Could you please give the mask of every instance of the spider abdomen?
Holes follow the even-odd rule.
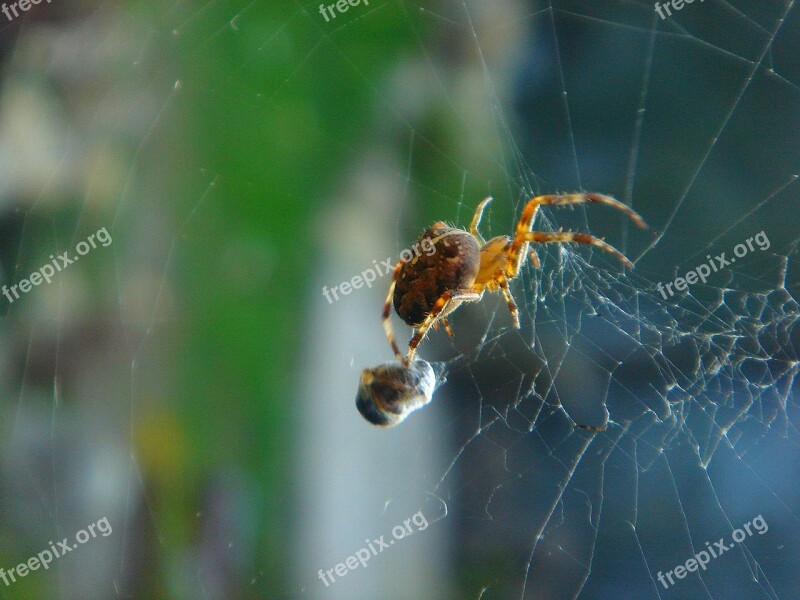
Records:
[[[423,245],[434,250],[418,255],[412,260],[403,264],[398,276],[393,297],[394,308],[405,323],[413,327],[420,326],[430,312],[438,299],[448,290],[470,290],[478,274],[480,263],[480,248],[476,239],[468,232],[438,223],[424,231],[416,244],[421,244],[424,239],[430,240]]]

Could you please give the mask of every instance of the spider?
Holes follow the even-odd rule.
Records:
[[[426,239],[436,250],[429,254],[419,255],[409,262],[400,260],[395,267],[382,314],[384,329],[394,355],[407,369],[412,364],[417,347],[432,327],[437,328],[440,321],[449,336],[454,335],[446,317],[462,304],[481,300],[485,291],[500,291],[506,300],[515,329],[520,327],[519,312],[509,289],[509,281],[517,277],[528,255],[536,268],[541,267],[538,256],[529,243],[574,243],[591,244],[613,254],[628,267],[634,266],[623,254],[602,240],[589,234],[569,231],[541,232],[531,230],[540,205],[560,206],[587,203],[605,204],[627,213],[636,225],[643,228],[647,227],[642,218],[628,206],[611,197],[595,193],[575,193],[536,196],[527,202],[522,212],[513,237],[499,236],[485,241],[478,230],[484,209],[493,198],[489,197],[478,203],[468,231],[447,226],[444,222],[436,222],[419,237],[418,244]],[[395,340],[390,319],[392,303],[398,315],[414,330],[405,358],[401,355]]]

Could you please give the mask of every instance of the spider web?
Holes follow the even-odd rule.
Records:
[[[304,368],[296,377],[299,424],[292,468],[298,481],[292,536],[274,544],[293,556],[293,579],[276,587],[269,570],[245,561],[246,587],[255,597],[371,598],[798,598],[798,373],[798,112],[800,101],[800,9],[794,0],[693,2],[662,21],[647,1],[372,2],[326,24],[311,2],[165,4],[154,27],[140,11],[99,13],[74,26],[54,44],[73,81],[82,82],[84,62],[94,64],[113,92],[81,115],[123,178],[110,182],[98,176],[87,191],[76,184],[66,131],[29,148],[5,179],[9,198],[23,190],[33,199],[21,215],[13,272],[22,277],[41,262],[31,248],[41,241],[37,217],[57,186],[69,189],[79,213],[70,240],[51,233],[45,246],[67,250],[102,213],[115,237],[104,309],[121,330],[81,337],[67,330],[88,300],[77,296],[70,279],[27,299],[33,319],[15,305],[3,325],[27,324],[13,335],[21,369],[16,405],[7,414],[15,463],[4,467],[11,488],[30,492],[8,500],[23,529],[38,540],[68,534],[107,514],[120,538],[119,554],[88,546],[58,565],[62,597],[106,597],[86,578],[71,578],[93,564],[117,595],[146,577],[150,561],[167,562],[175,535],[160,521],[140,472],[141,463],[179,462],[180,439],[140,457],[133,451],[142,413],[158,408],[159,364],[174,353],[168,337],[185,324],[171,294],[178,258],[194,251],[206,235],[196,221],[226,207],[219,188],[241,174],[233,167],[207,171],[205,157],[185,156],[192,192],[175,210],[175,223],[157,223],[165,201],[138,178],[169,179],[148,151],[185,133],[169,118],[185,98],[205,94],[306,125],[310,141],[323,129],[300,99],[323,64],[355,81],[372,104],[352,107],[353,118],[367,124],[352,141],[326,150],[344,154],[353,169],[319,191],[321,254],[312,288],[348,279],[374,260],[394,255],[431,221],[445,219],[464,228],[482,197],[495,196],[481,224],[484,237],[509,234],[530,195],[584,189],[613,195],[638,210],[651,227],[641,232],[606,207],[542,208],[536,229],[587,231],[604,238],[636,262],[630,272],[608,255],[577,247],[540,247],[541,269],[527,265],[512,286],[523,324],[515,331],[502,298],[492,295],[453,314],[454,339],[433,332],[419,350],[443,379],[432,404],[389,432],[367,428],[351,404],[359,372],[389,357],[378,319],[384,285],[329,305],[318,296],[302,329]],[[420,509],[431,526],[326,588],[316,577]],[[242,563],[226,529],[209,543],[216,553],[191,555],[174,570],[191,581],[175,597],[225,597],[203,577]],[[657,578],[759,514],[770,527],[666,589]],[[764,230],[771,247],[755,250],[667,300],[656,289]],[[203,50],[242,43],[244,57],[213,90],[198,89],[187,64]],[[274,257],[255,241],[229,250],[210,278],[234,289],[248,288],[225,271],[257,276]],[[376,24],[411,38],[412,54],[393,57],[388,71],[369,62],[384,51],[350,44],[358,29]],[[227,90],[237,76],[260,70],[281,72],[280,84],[256,84],[246,102]],[[8,38],[18,65],[46,60],[24,28],[18,40]],[[136,140],[133,151],[118,157],[102,134],[108,128]],[[96,451],[89,480],[67,467],[87,445]],[[224,509],[196,515],[205,532],[231,523]],[[151,60],[172,42],[179,46],[181,61]],[[65,390],[95,400],[69,409],[63,405]],[[129,232],[140,252],[120,250],[119,230]],[[46,525],[27,512],[26,496],[50,517]],[[47,388],[50,410],[40,412],[30,400]],[[65,380],[72,354],[86,379]],[[101,68],[127,73],[132,63],[137,76],[121,83]],[[69,438],[89,440],[72,452],[59,450]],[[91,353],[77,340],[94,336],[101,340]],[[152,540],[139,536],[143,522],[153,528]],[[12,554],[21,560],[40,548],[23,548]],[[575,428],[575,424],[607,426],[604,432]]]
[[[663,23],[648,4],[622,1],[601,3],[557,2],[493,10],[470,2],[420,9],[441,38],[456,42],[465,76],[453,76],[438,44],[420,40],[421,61],[436,100],[462,129],[466,150],[446,150],[428,131],[398,118],[397,128],[408,131],[406,197],[451,199],[455,224],[465,227],[477,202],[487,194],[496,197],[483,236],[508,234],[528,197],[574,188],[612,193],[636,208],[652,226],[645,234],[599,208],[541,209],[537,230],[576,229],[602,235],[633,259],[637,268],[627,273],[612,258],[578,248],[541,248],[542,269],[527,268],[511,288],[524,313],[522,329],[513,330],[502,299],[463,308],[451,319],[457,337],[448,343],[435,334],[422,345],[422,356],[436,360],[447,382],[436,394],[441,436],[450,441],[453,453],[431,469],[426,507],[450,522],[460,549],[453,556],[460,578],[450,598],[791,598],[800,590],[790,564],[797,555],[797,488],[785,482],[797,459],[795,378],[798,372],[797,231],[781,226],[779,214],[797,211],[797,147],[773,128],[758,130],[754,123],[797,122],[797,65],[788,49],[796,44],[798,16],[793,2],[763,5],[722,2],[690,6]],[[671,570],[759,514],[777,525],[666,589],[657,574]],[[741,243],[763,230],[772,243],[667,300],[655,288]],[[458,198],[418,176],[420,164],[446,164],[450,182],[460,181]],[[502,57],[497,45],[506,34],[522,48]],[[407,503],[407,494],[386,492],[388,506]],[[600,433],[574,427],[575,423],[608,426]],[[405,239],[398,219],[397,244]]]

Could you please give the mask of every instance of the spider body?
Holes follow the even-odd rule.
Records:
[[[506,300],[514,327],[519,328],[518,309],[511,294],[508,282],[517,277],[529,254],[535,267],[541,266],[537,254],[528,247],[532,243],[577,243],[593,245],[613,254],[628,267],[634,266],[627,258],[609,244],[589,234],[568,231],[546,232],[533,231],[532,226],[539,207],[543,205],[570,205],[584,203],[605,204],[624,212],[640,227],[647,227],[641,217],[632,209],[611,197],[593,193],[536,196],[527,202],[522,212],[513,236],[497,236],[485,242],[478,229],[484,208],[492,200],[490,196],[477,205],[469,231],[449,227],[442,222],[437,222],[424,232],[417,243],[427,238],[436,250],[429,255],[418,256],[410,262],[399,261],[396,265],[383,311],[384,328],[395,356],[406,367],[412,364],[417,347],[431,327],[437,328],[440,321],[449,335],[454,335],[446,317],[463,303],[481,300],[485,291],[500,291]],[[398,314],[414,331],[405,358],[400,352],[395,341],[390,320],[392,304]]]
[[[420,235],[417,245],[427,238],[433,248],[433,252],[415,257],[412,261],[403,263],[397,276],[397,281],[393,296],[393,304],[398,315],[410,326],[416,328],[422,324],[444,292],[459,290],[465,292],[470,291],[479,273],[480,259],[480,248],[474,237],[465,231],[447,226],[439,221]],[[456,304],[451,302],[448,308],[450,312],[455,308]]]

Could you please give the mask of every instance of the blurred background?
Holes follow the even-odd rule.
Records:
[[[0,279],[10,289],[64,252],[81,258],[18,296],[0,296],[0,441],[0,566],[6,571],[106,517],[111,528],[48,566],[0,586],[0,599],[183,599],[798,598],[800,542],[797,374],[800,121],[800,8],[794,0],[714,0],[686,5],[662,20],[650,2],[632,0],[354,1],[326,5],[298,0],[259,2],[106,2],[48,0],[0,17]],[[433,403],[390,431],[371,427],[353,405],[360,370],[393,359],[379,320],[390,277],[329,302],[323,292],[400,253],[434,220],[466,227],[479,200],[494,196],[481,227],[485,236],[510,234],[527,197],[575,189],[608,193],[633,206],[651,226],[644,232],[604,207],[543,210],[536,228],[592,231],[635,260],[633,272],[587,248],[542,248],[542,270],[528,266],[511,287],[522,313],[522,328],[514,330],[503,300],[493,293],[451,317],[455,338],[434,331],[420,349],[441,376]],[[770,527],[669,588],[656,578],[760,514]],[[667,301],[655,289],[762,231],[771,243]],[[80,253],[80,244],[104,227],[112,241]],[[346,559],[372,544],[370,561],[349,567]],[[609,426],[603,433],[573,428],[573,423]],[[401,343],[410,332],[394,319]],[[378,552],[378,538],[396,542]]]

